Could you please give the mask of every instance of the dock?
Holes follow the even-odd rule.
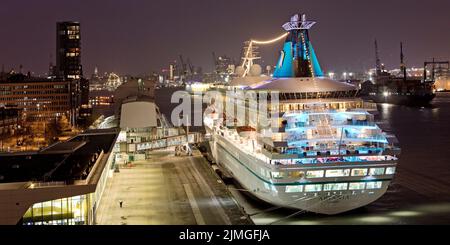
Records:
[[[109,180],[98,209],[96,223],[102,225],[196,225],[221,225],[225,224],[242,225],[253,224],[222,181],[216,174],[198,150],[194,150],[193,156],[175,156],[171,149],[151,151],[150,159],[135,162],[119,168],[119,172],[115,172],[113,177]],[[122,200],[122,207],[119,206]]]

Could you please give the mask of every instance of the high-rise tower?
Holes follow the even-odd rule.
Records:
[[[61,78],[68,79],[80,79],[83,75],[82,70],[81,59],[80,24],[77,22],[58,22],[57,25],[56,56],[56,75]]]

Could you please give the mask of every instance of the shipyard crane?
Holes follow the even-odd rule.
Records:
[[[182,70],[182,75],[186,76],[187,74],[187,70],[186,65],[184,61],[183,57],[180,53],[179,57],[180,59],[180,63]]]
[[[194,74],[195,73],[194,68],[194,67],[191,62],[189,58],[187,58],[187,65],[189,69],[190,74]]]

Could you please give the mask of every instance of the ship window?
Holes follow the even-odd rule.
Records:
[[[349,188],[349,190],[361,190],[365,189],[365,183],[363,182],[361,183],[350,183]]]
[[[314,171],[307,171],[307,178],[322,178],[324,175],[324,171],[322,170],[316,170]]]
[[[271,172],[273,180],[274,179],[280,179],[284,178],[285,175],[284,172]]]
[[[367,175],[367,169],[352,169],[351,176],[363,176]]]
[[[348,184],[346,183],[332,183],[328,184],[325,184],[324,187],[324,191],[328,191],[341,190],[347,190],[347,188]]]
[[[331,170],[327,170],[326,173],[326,175],[324,176],[329,177],[338,177],[349,176],[350,172],[350,169],[333,169]]]
[[[371,168],[369,173],[371,174],[369,175],[383,175],[384,173],[384,168]]]
[[[286,193],[302,192],[303,190],[303,186],[299,185],[295,185],[297,186],[286,186]]]
[[[322,187],[322,185],[320,184],[316,184],[314,185],[306,185],[305,188],[305,192],[316,192],[321,191]]]
[[[386,170],[386,174],[394,174],[396,169],[395,167],[387,167]]]
[[[292,171],[290,172],[289,173],[289,178],[303,178],[304,176],[304,172],[300,171]]]
[[[376,181],[374,182],[367,182],[367,189],[380,189],[382,186],[382,182],[380,181]]]

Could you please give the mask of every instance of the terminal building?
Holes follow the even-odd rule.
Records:
[[[96,224],[97,211],[106,185],[118,166],[122,164],[146,159],[152,150],[183,145],[200,141],[199,133],[188,133],[181,128],[173,127],[165,118],[156,105],[152,95],[152,84],[147,84],[143,81],[136,80],[118,89],[117,114],[104,120],[96,128],[88,130],[64,142],[54,144],[36,152],[4,153],[0,155],[0,224],[49,225],[85,225]]]
[[[28,225],[79,225],[96,223],[96,211],[101,201],[102,194],[104,190],[108,176],[112,174],[114,161],[113,153],[115,142],[119,132],[115,129],[98,129],[85,132],[65,142],[55,144],[36,152],[28,152],[1,154],[0,171],[0,224],[9,225],[21,224]]]
[[[117,140],[117,150],[115,161],[119,164],[147,159],[151,151],[168,147],[173,147],[189,143],[197,142],[201,140],[201,135],[197,133],[189,133],[182,128],[173,126],[157,106],[154,99],[154,83],[151,81],[146,81],[142,79],[132,79],[117,88],[114,96],[115,102],[115,117],[117,121],[117,125],[121,130]]]

